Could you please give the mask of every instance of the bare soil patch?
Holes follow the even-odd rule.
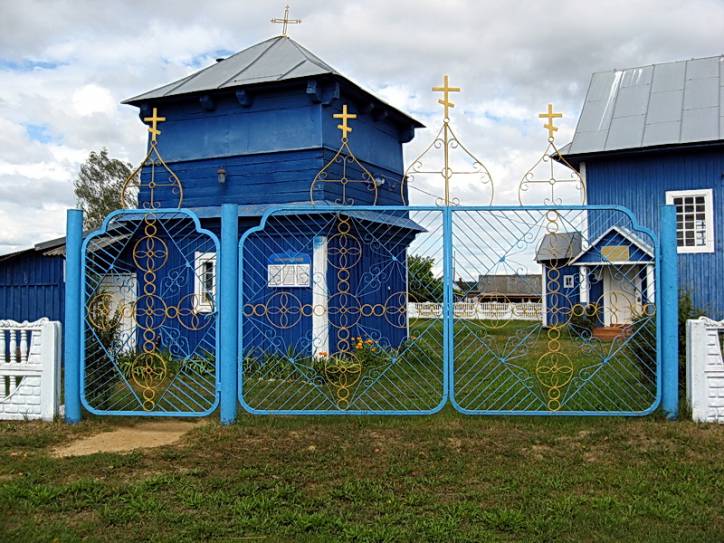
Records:
[[[103,452],[117,453],[130,452],[134,450],[158,447],[177,443],[186,433],[206,422],[200,421],[186,421],[164,420],[144,422],[125,427],[118,427],[108,432],[105,432],[82,438],[52,450],[51,455],[57,457],[83,456]]]

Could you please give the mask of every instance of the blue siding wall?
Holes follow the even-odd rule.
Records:
[[[0,259],[0,319],[10,319],[18,321],[33,320],[45,317],[62,322],[64,313],[64,258],[46,256],[34,251],[29,251],[6,259]]]
[[[571,310],[574,305],[578,304],[580,300],[579,289],[579,268],[575,266],[571,266],[560,264],[556,264],[554,268],[549,264],[543,264],[542,271],[546,287],[546,300],[547,326],[564,324],[568,322]],[[574,279],[574,283],[573,288],[564,288],[564,277],[568,275],[572,275]]]
[[[378,197],[378,203],[400,204],[399,184],[403,171],[402,140],[410,137],[412,127],[399,125],[368,105],[363,112],[343,90],[340,98],[327,105],[314,101],[306,92],[305,83],[290,87],[260,92],[253,97],[251,104],[241,105],[233,93],[213,97],[214,108],[210,111],[201,107],[198,95],[181,100],[153,104],[167,120],[159,126],[163,134],[158,139],[158,148],[164,160],[181,180],[184,191],[183,206],[192,208],[230,203],[247,204],[296,202],[309,200],[310,186],[315,176],[340,146],[339,120],[332,118],[346,102],[358,118],[349,122],[353,129],[349,144],[356,157],[375,175],[386,179]],[[340,184],[322,183],[314,199],[335,201],[339,198]],[[154,196],[160,207],[177,207],[179,197],[163,187]],[[354,203],[373,203],[372,192],[358,186],[359,190]],[[225,185],[217,182],[217,170],[222,167],[228,172]],[[139,197],[141,204],[149,201],[149,189],[143,187]],[[342,166],[338,163],[330,171],[330,178],[338,178]],[[165,179],[165,173],[157,164],[156,171],[157,179]],[[148,180],[150,169],[145,168],[142,179]],[[353,171],[349,177],[360,174]]]
[[[680,288],[690,293],[696,306],[705,310],[708,316],[717,319],[724,318],[724,196],[724,150],[691,150],[689,151],[669,151],[665,153],[613,158],[601,158],[585,161],[589,204],[618,204],[631,209],[638,219],[639,223],[658,232],[659,224],[659,207],[665,204],[665,192],[671,190],[713,188],[715,223],[715,253],[679,254],[679,274]]]

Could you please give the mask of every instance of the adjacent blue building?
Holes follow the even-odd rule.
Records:
[[[619,205],[631,210],[641,225],[657,232],[659,228],[659,207],[664,204],[676,205],[680,289],[690,294],[694,304],[715,320],[724,318],[724,111],[724,57],[718,56],[597,73],[593,74],[572,142],[560,151],[565,159],[579,171],[585,183],[588,204]],[[583,281],[583,299],[578,284],[585,275],[562,269],[573,289],[565,289],[562,303],[600,301],[603,307],[612,296],[631,300],[634,313],[643,311],[652,296],[649,240],[629,229],[611,231],[606,221],[590,220],[586,232],[581,232],[584,242],[578,255],[566,253],[559,265],[574,265],[585,269],[584,262],[595,252],[606,254],[606,246],[617,246],[603,260],[612,268],[625,269],[626,280],[616,282],[603,272],[591,275],[590,281]],[[601,325],[629,324],[633,318],[626,301],[626,310],[608,313]]]

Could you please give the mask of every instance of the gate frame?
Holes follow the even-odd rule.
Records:
[[[75,312],[78,316],[77,347],[78,351],[77,358],[78,377],[77,384],[80,403],[89,413],[100,416],[180,417],[188,418],[209,416],[218,408],[220,401],[220,363],[221,359],[220,338],[220,312],[217,313],[215,328],[216,347],[215,358],[215,394],[214,401],[210,407],[203,411],[140,411],[128,410],[108,411],[95,408],[90,405],[85,396],[85,335],[86,297],[85,287],[86,283],[86,254],[89,242],[96,237],[107,233],[108,225],[113,218],[123,215],[134,215],[163,214],[185,215],[193,221],[196,233],[208,236],[216,247],[217,261],[220,257],[221,247],[218,237],[212,232],[206,229],[202,228],[199,217],[191,209],[181,208],[161,208],[152,210],[146,209],[119,209],[112,212],[105,217],[100,227],[86,235],[81,244],[78,252],[79,264],[77,284],[79,294],[76,298],[76,302],[79,306]],[[66,302],[68,297],[68,289],[66,285]],[[69,274],[66,282],[70,282]]]
[[[407,206],[354,206],[354,210],[391,211],[438,211],[442,213],[443,231],[443,389],[441,403],[432,410],[378,412],[365,410],[301,412],[306,415],[421,415],[438,413],[450,401],[457,410],[468,414],[568,416],[645,416],[662,407],[668,419],[673,420],[679,416],[678,366],[678,263],[675,206],[660,205],[659,235],[639,224],[634,214],[623,206],[579,205],[575,206]],[[642,412],[515,412],[469,413],[454,404],[453,347],[454,319],[452,299],[454,277],[450,277],[452,258],[452,236],[452,216],[455,211],[518,211],[522,209],[539,210],[614,210],[622,212],[630,218],[635,228],[650,235],[655,242],[657,325],[657,393],[655,403]],[[282,212],[328,212],[338,210],[349,210],[349,206],[275,206],[264,213],[258,226],[248,230],[238,239],[238,205],[224,204],[222,214],[222,243],[213,233],[201,227],[197,216],[188,209],[160,209],[155,211],[181,213],[193,219],[198,232],[210,235],[217,248],[217,262],[222,262],[218,291],[219,313],[217,317],[216,395],[214,406],[203,413],[143,412],[103,412],[87,406],[82,390],[83,368],[81,362],[84,349],[83,309],[84,257],[87,241],[95,232],[83,239],[83,211],[76,209],[67,209],[66,230],[66,261],[64,351],[64,384],[65,422],[73,424],[81,421],[81,404],[91,413],[107,416],[119,415],[199,417],[211,414],[221,402],[221,421],[226,425],[236,419],[236,399],[249,412],[255,414],[301,414],[296,412],[257,410],[247,405],[242,397],[243,371],[241,356],[243,345],[243,320],[238,313],[242,296],[241,281],[243,277],[243,241],[253,232],[263,230],[270,214]],[[237,295],[231,298],[235,304],[230,304],[220,285],[229,285],[234,266]],[[105,228],[111,217],[123,213],[149,211],[141,210],[119,210],[107,216],[101,228]],[[233,380],[228,379],[234,364],[236,373]],[[231,393],[234,397],[234,407],[229,407]]]
[[[451,260],[445,257],[445,239],[447,239],[445,215],[450,212],[446,208],[438,206],[356,206],[310,204],[299,206],[292,206],[280,204],[270,208],[262,215],[259,225],[249,229],[243,233],[238,243],[238,282],[239,286],[237,304],[240,310],[243,306],[244,246],[246,239],[255,233],[264,231],[270,216],[282,214],[340,213],[352,211],[429,211],[439,212],[443,229],[443,307],[452,306],[448,297],[452,290],[452,281],[449,277]],[[369,410],[355,409],[343,410],[339,409],[321,410],[283,410],[257,409],[247,403],[243,394],[243,356],[244,352],[243,339],[243,331],[244,319],[243,315],[239,318],[238,333],[238,399],[244,410],[253,415],[312,415],[335,416],[352,415],[407,416],[432,415],[441,411],[449,402],[449,382],[448,355],[449,343],[448,332],[443,316],[443,348],[441,364],[442,374],[442,386],[440,402],[434,408],[415,410]]]
[[[625,416],[629,417],[650,415],[661,406],[664,387],[662,382],[664,377],[670,369],[664,370],[664,365],[671,362],[670,357],[663,352],[663,323],[670,320],[672,308],[670,302],[665,309],[662,303],[662,292],[663,288],[661,239],[653,230],[640,224],[632,211],[625,207],[617,205],[594,205],[528,206],[459,206],[447,208],[451,218],[454,213],[464,211],[541,211],[615,211],[623,213],[631,222],[631,228],[650,237],[654,246],[656,323],[656,395],[651,405],[642,411],[593,411],[579,410],[561,411],[525,410],[480,410],[464,408],[458,404],[455,398],[454,341],[451,346],[448,367],[450,374],[450,401],[455,410],[466,415],[509,416]],[[450,315],[451,338],[454,338],[454,315]],[[669,230],[671,225],[667,222],[661,222],[662,233]],[[674,318],[678,310],[678,302],[674,302]],[[674,254],[676,251],[676,235],[674,229]],[[448,242],[452,246],[452,236]],[[667,275],[671,276],[671,271],[667,270]]]

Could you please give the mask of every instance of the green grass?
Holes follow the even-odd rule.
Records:
[[[87,420],[75,428],[60,424],[0,423],[0,541],[175,541],[571,541],[682,541],[715,542],[724,540],[724,462],[724,426],[701,426],[688,422],[669,423],[658,418],[618,419],[475,418],[447,411],[433,417],[405,418],[271,418],[244,416],[232,427],[221,427],[215,422],[195,429],[181,444],[126,454],[103,454],[63,459],[50,458],[48,450],[75,437],[129,423],[128,419]]]
[[[456,320],[454,336],[454,356],[456,399],[459,405],[470,410],[503,411],[546,411],[550,410],[577,411],[642,412],[654,404],[656,395],[655,368],[645,371],[630,349],[623,346],[621,341],[584,341],[569,327],[561,328],[555,349],[551,348],[551,336],[555,331],[546,330],[536,321],[488,321]],[[443,386],[443,333],[441,320],[411,320],[410,334],[413,339],[394,364],[384,364],[382,373],[368,368],[351,388],[349,409],[417,411],[433,409],[441,403]],[[316,382],[296,370],[286,357],[280,356],[258,370],[245,373],[244,395],[247,402],[256,409],[279,410],[335,410],[336,389],[320,373]],[[545,371],[555,365],[568,367],[568,374]],[[561,406],[555,408],[550,401],[557,394]],[[641,341],[637,335],[630,342]]]

